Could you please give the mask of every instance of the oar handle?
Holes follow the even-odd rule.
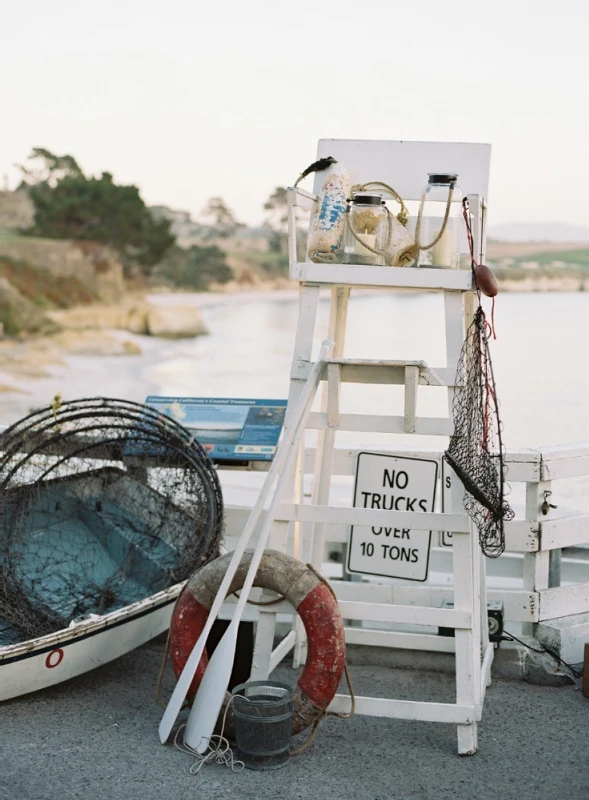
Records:
[[[334,343],[326,339],[322,344],[318,359],[312,368],[296,405],[283,431],[283,436],[275,458],[272,463],[256,502],[249,517],[211,608],[204,628],[194,646],[173,691],[159,726],[159,736],[162,743],[166,742],[181,708],[201,658],[207,638],[227,594],[244,552],[249,542],[274,482],[281,473],[286,472],[285,466],[297,435],[305,420],[318,384],[327,354],[332,350]],[[263,529],[267,538],[266,523],[268,532],[272,516],[268,514]],[[263,546],[253,575],[252,584],[263,551]],[[274,497],[279,495],[278,486]],[[247,592],[241,594],[247,599]]]

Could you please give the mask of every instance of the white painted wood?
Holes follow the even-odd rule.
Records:
[[[419,379],[419,367],[407,365],[405,369],[404,415],[404,431],[407,433],[416,433],[417,402],[417,390]]]
[[[362,288],[389,288],[422,290],[443,289],[450,291],[472,291],[472,274],[470,270],[433,269],[429,268],[376,267],[363,265],[327,265],[310,262],[296,262],[291,264],[290,271],[291,279],[300,281],[304,284],[318,284],[326,286],[337,285]]]
[[[472,627],[473,622],[472,613],[446,608],[438,608],[384,604],[379,604],[372,602],[339,601],[339,605],[343,618],[366,620],[377,622],[390,622],[406,624],[444,627],[460,629],[467,629]]]
[[[349,172],[352,184],[361,184],[371,181],[383,181],[392,186],[406,201],[419,199],[429,172],[454,172],[458,174],[458,183],[464,194],[477,194],[487,198],[490,165],[491,145],[482,143],[425,142],[378,140],[322,139],[318,142],[317,159],[331,156],[346,166]],[[314,193],[320,192],[322,182],[321,173],[316,173],[313,188]]]
[[[565,586],[545,589],[539,593],[539,620],[543,621],[571,615],[589,612],[589,582]]]
[[[505,462],[509,472],[509,481],[514,482],[539,481],[540,475],[541,453],[534,451],[515,451],[506,453]],[[334,452],[333,469],[333,475],[353,475],[359,449],[336,448]],[[382,448],[383,453],[390,452],[401,456],[431,458],[437,459],[442,455],[443,449],[433,450],[426,448],[413,448],[409,449],[405,448],[394,448],[394,450]],[[305,471],[308,473],[312,472],[314,459],[314,448],[308,446],[305,450]],[[342,374],[342,383],[344,379]]]
[[[323,265],[291,261],[291,275],[307,288],[331,287],[330,333],[336,341],[336,349],[322,377],[325,382],[320,412],[310,414],[307,427],[320,431],[314,461],[311,503],[282,502],[275,515],[277,520],[299,522],[313,531],[313,561],[321,565],[326,537],[333,538],[332,526],[345,548],[348,525],[387,525],[424,530],[454,530],[455,608],[424,607],[423,598],[429,590],[423,585],[407,605],[392,602],[398,587],[386,587],[384,603],[376,603],[377,583],[364,586],[350,599],[338,598],[343,616],[354,622],[372,622],[376,625],[405,624],[432,627],[443,626],[455,629],[455,643],[430,634],[407,634],[347,625],[347,638],[390,644],[410,643],[445,651],[456,650],[457,676],[457,704],[417,703],[364,697],[358,707],[358,712],[411,718],[453,721],[458,725],[459,753],[476,752],[476,720],[481,708],[481,593],[484,589],[479,550],[475,547],[468,520],[458,502],[453,505],[454,514],[415,513],[334,506],[330,498],[331,479],[334,472],[335,430],[382,433],[450,436],[453,430],[451,417],[426,419],[417,417],[417,385],[447,386],[450,412],[457,363],[464,336],[463,295],[472,291],[471,271],[385,268],[352,265]],[[370,287],[444,291],[447,344],[447,364],[438,371],[419,363],[343,358],[343,335],[348,293],[351,287]],[[413,170],[414,198],[421,192],[427,170],[419,160],[445,155],[453,159],[458,150],[462,150],[464,173],[471,183],[475,174],[487,184],[489,147],[463,149],[458,146],[435,146],[388,142],[375,145],[399,157],[410,152],[417,158],[411,166],[395,164],[395,172],[406,176]],[[340,391],[342,381],[363,384],[404,383],[405,398],[403,416],[341,414]],[[356,181],[383,180],[383,176],[360,175],[361,170],[369,169],[375,143],[340,142],[344,154],[351,157]],[[311,359],[308,339],[303,347],[295,348],[291,377],[291,392],[306,377]],[[480,199],[475,197],[475,247],[480,246]],[[315,324],[308,313],[299,313],[298,330]],[[480,195],[482,183],[463,184],[461,188]],[[530,524],[517,531],[529,548]],[[343,458],[348,476],[354,474],[349,462],[353,451],[347,451]],[[295,646],[295,662],[300,663],[302,648]],[[316,176],[316,189],[323,177]],[[366,593],[366,600],[359,600],[360,593]],[[296,233],[291,222],[291,238]]]
[[[345,627],[344,630],[347,644],[352,644],[424,651],[455,653],[455,641],[453,636],[442,636],[435,634],[424,634],[370,629],[365,627]]]
[[[138,602],[94,620],[80,622],[76,625],[43,637],[0,648],[0,702],[57,684],[83,674],[115,659],[140,646],[168,629],[175,600],[185,584],[181,583]]]
[[[361,432],[401,434],[405,433],[404,425],[405,425],[404,417],[398,416],[347,414],[341,414],[339,430]],[[415,424],[415,434],[420,435],[436,435],[447,436],[451,435],[453,428],[451,420],[444,418],[434,418],[420,417]],[[312,429],[323,430],[329,427],[327,413],[311,412],[308,427]]]
[[[292,504],[282,503],[277,510],[277,519],[298,520],[305,522],[319,522],[329,524],[342,524],[376,526],[382,526],[386,525],[401,528],[411,528],[417,530],[449,530],[459,533],[469,526],[468,520],[465,515],[453,514],[402,512],[338,506],[327,506],[308,504]]]
[[[258,616],[252,661],[252,668],[250,676],[250,680],[267,680],[271,671],[271,658],[276,628],[276,621],[277,613],[275,607],[270,607],[258,606]],[[266,602],[272,600],[276,597],[274,593],[264,591],[261,598],[261,602]]]
[[[356,696],[356,713],[362,715],[431,722],[461,723],[467,725],[472,724],[476,718],[476,707],[457,704],[397,700],[380,698]],[[327,710],[341,713],[350,712],[350,696],[337,694]]]
[[[312,499],[314,503],[323,504],[328,504],[331,484],[332,465],[335,442],[335,429],[333,425],[329,425],[330,417],[328,412],[329,396],[329,388],[323,387],[321,406],[322,412],[328,421],[327,430],[319,432],[317,456],[313,472],[313,480]],[[345,342],[345,334],[350,292],[349,288],[333,287],[331,291],[331,302],[328,332],[335,345],[329,358],[337,358],[342,356]],[[307,520],[313,523],[311,530],[312,542],[312,550],[311,563],[320,570],[323,562],[325,547],[325,526],[316,524],[315,520]],[[338,398],[338,425],[341,424]],[[338,379],[337,388],[339,393],[340,384]]]
[[[551,550],[589,543],[589,514],[584,513],[567,516],[553,516],[554,512],[550,512],[550,516],[544,518],[540,517],[541,537],[542,550]],[[555,513],[562,514],[560,507]]]
[[[294,647],[296,642],[296,631],[292,630],[286,635],[272,652],[269,662],[269,675],[276,668]]]
[[[341,373],[341,369],[340,365],[331,363],[327,365],[328,390],[327,393],[327,419],[329,428],[338,428],[340,420],[340,406],[339,401],[340,395]]]
[[[491,669],[494,657],[494,647],[493,643],[487,642],[482,651],[484,655],[481,671],[481,686],[480,690],[481,698],[481,706],[484,701],[487,687],[491,685]]]
[[[585,476],[589,473],[589,456],[544,460],[543,460],[541,478],[545,481]]]
[[[295,207],[300,207],[306,210],[311,211],[315,208],[318,197],[316,194],[309,192],[298,187],[294,188],[290,186],[287,190],[287,203]],[[294,225],[290,230],[295,230]]]

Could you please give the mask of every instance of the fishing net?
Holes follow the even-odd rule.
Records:
[[[481,549],[486,556],[494,558],[500,556],[505,548],[504,522],[513,519],[514,513],[504,497],[505,477],[504,452],[499,407],[489,347],[489,336],[492,329],[487,321],[481,305],[481,294],[476,279],[476,264],[473,251],[473,241],[467,202],[464,201],[464,211],[471,256],[471,261],[479,303],[472,322],[468,328],[458,364],[453,401],[454,432],[444,456],[463,484],[466,491],[464,499],[465,509],[477,527]]]
[[[5,431],[0,438],[0,631],[4,641],[36,637],[67,627],[73,622],[110,612],[169,588],[218,555],[223,521],[223,501],[217,474],[207,453],[184,427],[148,406],[115,399],[92,398],[52,405],[36,411]]]

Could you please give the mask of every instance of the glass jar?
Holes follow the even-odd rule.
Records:
[[[419,266],[437,268],[459,268],[470,264],[466,244],[465,225],[462,215],[462,190],[457,186],[457,173],[428,173],[428,182],[422,193],[415,232],[416,243],[419,247]]]
[[[356,192],[348,203],[343,240],[343,263],[379,266],[385,266],[384,252],[386,248],[388,235],[388,217],[385,204],[380,193],[366,192]]]

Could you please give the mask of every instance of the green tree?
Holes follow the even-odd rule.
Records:
[[[288,251],[288,216],[287,189],[283,187],[277,187],[265,202],[263,207],[265,211],[269,212],[266,217],[266,224],[271,232],[269,239],[269,244],[271,251],[286,255]]]
[[[221,197],[211,197],[201,212],[201,217],[203,218],[208,229],[208,238],[216,237],[221,238],[228,238],[234,235],[239,228],[245,227],[244,223],[238,222],[234,214]]]
[[[140,196],[138,188],[133,185],[119,185],[115,183],[111,174],[105,171],[100,178],[87,177],[78,169],[73,168],[66,174],[62,174],[54,184],[51,177],[31,185],[29,192],[35,206],[35,223],[26,233],[43,237],[93,241],[111,246],[119,252],[126,266],[138,263],[146,274],[162,257],[175,240],[170,228],[170,221],[165,219],[154,219]],[[64,169],[63,156],[60,169]]]
[[[26,165],[18,165],[22,175],[22,185],[34,185],[45,182],[54,187],[65,176],[79,176],[83,174],[76,160],[70,155],[57,156],[44,148],[33,148]]]
[[[226,283],[234,276],[227,263],[225,252],[215,245],[200,246],[194,245],[186,249],[176,246],[171,247],[155,272],[155,277],[166,279],[176,286],[206,291],[211,283]]]

